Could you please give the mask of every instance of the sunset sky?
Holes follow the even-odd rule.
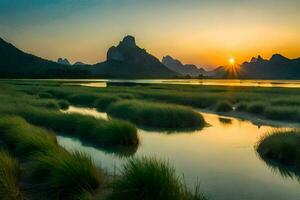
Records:
[[[237,62],[243,62],[258,54],[268,59],[273,53],[280,53],[291,58],[300,57],[300,0],[294,0],[158,0],[26,0],[0,0],[0,36],[24,50],[39,56],[54,60],[60,57],[67,57],[71,62],[80,61],[87,63],[95,63],[105,60],[106,52],[109,47],[116,44],[127,34],[134,35],[139,46],[161,59],[165,55],[170,55],[186,63],[193,63],[201,66],[210,67],[222,65],[228,63],[229,58],[234,57]]]

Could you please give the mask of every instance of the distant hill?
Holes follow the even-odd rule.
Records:
[[[182,62],[178,60],[173,58],[170,56],[166,56],[162,58],[162,63],[171,70],[176,72],[180,74],[186,76],[184,75],[197,76],[202,75],[206,75],[207,72],[202,68],[198,68],[198,67],[192,64],[182,64]]]
[[[72,65],[77,66],[89,66],[89,65],[79,61],[76,62]]]
[[[268,60],[264,59],[260,56],[256,57],[253,57],[250,62],[246,62],[241,65],[240,75],[242,78],[261,79],[300,79],[300,58],[294,59],[290,59],[283,56],[279,54],[275,54]]]
[[[97,64],[92,67],[92,73],[95,75],[101,75],[111,77],[126,77],[130,78],[139,77],[176,77],[177,73],[169,69],[160,62],[157,58],[150,54],[144,49],[137,46],[135,42],[135,38],[131,36],[126,36],[118,45],[110,48],[107,53],[107,61]]]
[[[0,77],[3,78],[61,78],[59,77],[67,78],[86,77],[90,75],[89,71],[78,68],[67,68],[63,65],[56,62],[50,61],[24,52],[20,50],[11,44],[7,42],[0,38]]]
[[[65,59],[61,58],[58,58],[57,63],[65,65],[71,65],[69,61],[67,60],[69,59],[63,58]]]
[[[47,60],[31,54],[26,53],[20,50],[13,45],[0,38],[0,78],[173,78],[188,74],[192,76],[202,73],[207,77],[214,78],[229,78],[252,79],[300,79],[300,58],[292,59],[287,58],[279,54],[274,54],[269,60],[264,59],[260,56],[254,57],[248,62],[245,62],[236,68],[226,67],[221,66],[211,71],[206,71],[193,65],[184,65],[179,61],[169,56],[164,58],[162,63],[155,57],[136,45],[134,36],[126,36],[118,45],[110,48],[107,53],[107,61],[93,65],[88,65],[78,62],[73,65],[66,67],[66,64],[70,64],[67,59],[59,59],[60,63]]]

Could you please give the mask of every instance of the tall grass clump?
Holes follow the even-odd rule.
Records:
[[[206,199],[201,193],[197,193],[193,194],[187,190],[185,185],[183,184],[181,180],[175,173],[175,169],[169,166],[167,162],[153,158],[135,158],[129,159],[127,163],[123,167],[121,171],[121,175],[113,182],[112,186],[113,190],[111,196],[107,199],[114,200],[128,199],[135,200],[202,200]]]
[[[215,107],[215,110],[218,112],[227,112],[232,111],[233,107],[233,106],[230,102],[226,101],[221,101],[217,103]]]
[[[28,168],[27,172],[28,176],[26,182],[29,188],[33,189],[37,196],[44,196],[46,194],[54,199],[73,199],[74,194],[80,194],[87,191],[91,193],[98,188],[102,180],[102,174],[96,168],[92,162],[90,157],[78,152],[73,153],[69,153],[59,146],[58,145],[53,135],[49,134],[46,130],[30,125],[24,120],[19,117],[4,116],[0,118],[0,138],[10,151],[14,152],[19,157],[27,164]]]
[[[95,118],[91,116],[86,116],[78,114],[71,114],[55,111],[31,108],[26,108],[28,109],[19,110],[19,114],[31,123],[48,128],[60,133],[69,135],[76,136],[87,142],[100,146],[122,145],[127,146],[137,145],[139,141],[136,127],[128,122],[117,120],[107,120]]]
[[[299,121],[300,119],[300,110],[298,107],[290,106],[268,106],[265,110],[263,115],[269,119],[276,120],[286,120]]]
[[[50,94],[45,92],[42,92],[37,95],[41,98],[52,98],[54,97]]]
[[[60,100],[59,102],[58,100],[58,104],[60,108],[60,109],[65,110],[67,110],[68,109],[70,105],[68,101],[64,100]]]
[[[267,106],[267,104],[263,102],[253,102],[249,103],[247,107],[247,111],[253,114],[263,114],[265,109]]]
[[[95,94],[90,94],[86,93],[88,94],[78,94],[70,96],[67,97],[67,100],[72,103],[77,105],[88,106],[92,107],[97,99],[99,98],[99,95]]]
[[[236,111],[246,111],[248,106],[248,104],[244,102],[241,102],[237,104],[235,108]]]
[[[281,164],[289,165],[291,166],[295,166],[299,171],[300,169],[300,131],[298,130],[276,130],[272,132],[268,134],[267,134],[261,138],[256,147],[256,149],[260,156],[264,159],[275,161]]]
[[[7,200],[21,200],[25,199],[19,185],[20,179],[21,171],[19,163],[15,158],[11,157],[8,153],[3,150],[0,150],[0,199]]]
[[[99,98],[95,101],[95,105],[96,109],[101,111],[105,111],[109,105],[118,101],[122,99],[117,96],[113,96],[112,95],[108,96],[104,96],[100,98]]]
[[[154,128],[200,128],[204,126],[205,122],[202,115],[192,110],[191,108],[177,105],[160,103],[148,102],[144,101],[132,100],[123,100],[125,101],[120,101],[113,104],[108,108],[107,112],[111,115],[115,117],[128,120],[141,126],[149,127]]]
[[[98,188],[100,184],[103,179],[103,174],[100,174],[99,170],[95,167],[90,157],[86,155],[79,152],[69,153],[65,152],[61,152],[58,154],[42,154],[34,156],[30,165],[33,188],[42,193],[45,194],[45,193],[53,199],[74,199],[73,196],[78,196],[87,192],[92,193]]]
[[[32,155],[39,153],[46,153],[55,151],[59,150],[55,136],[43,129],[33,126],[29,124],[23,119],[19,117],[5,116],[1,116],[0,121],[0,139],[5,143],[7,147],[17,155],[23,158]]]

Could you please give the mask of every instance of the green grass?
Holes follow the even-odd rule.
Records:
[[[198,113],[192,110],[191,108],[177,105],[151,102],[132,100],[123,100],[110,105],[107,112],[114,117],[128,120],[138,125],[153,128],[168,128],[172,129],[181,128],[202,128],[205,124],[203,117]]]
[[[264,159],[275,161],[281,164],[292,166],[295,166],[299,171],[300,169],[300,131],[298,130],[276,130],[268,134],[261,138],[256,147],[256,149],[260,156]]]
[[[248,107],[247,103],[243,102],[241,102],[236,105],[236,109],[234,110],[239,111],[246,111],[247,109],[247,105]]]
[[[232,111],[233,107],[233,106],[230,102],[226,101],[221,101],[217,103],[215,107],[215,110],[218,112],[228,112]]]
[[[32,158],[32,162],[30,163],[31,171],[32,182],[35,188],[39,191],[51,197],[51,199],[73,199],[74,196],[82,194],[87,192],[92,193],[98,188],[100,184],[100,180],[103,180],[103,174],[100,174],[98,170],[93,164],[90,157],[84,154],[78,152],[72,153],[62,152],[58,154],[45,154],[37,155]]]
[[[257,102],[253,102],[248,104],[247,109],[247,111],[253,114],[263,114],[267,106],[268,105],[264,102],[259,102],[259,101]]]
[[[98,119],[91,116],[86,116],[78,114],[72,114],[62,113],[57,111],[53,111],[30,108],[21,112],[20,111],[20,115],[33,124],[49,128],[55,131],[63,134],[70,135],[77,137],[87,142],[93,143],[95,145],[102,146],[123,145],[127,146],[136,145],[140,142],[139,141],[136,128],[130,123],[118,120],[110,120]]]
[[[268,106],[264,111],[264,116],[269,119],[275,120],[290,121],[299,121],[300,123],[300,111],[298,107],[292,106]]]
[[[95,102],[95,107],[97,110],[104,111],[108,108],[111,104],[121,100],[122,99],[117,96],[104,96],[100,98],[98,98]]]
[[[134,158],[129,160],[123,167],[121,171],[121,175],[114,181],[112,195],[108,198],[111,200],[132,199],[131,200],[196,200],[202,200],[206,199],[198,190],[194,193],[189,192],[186,187],[182,182],[180,178],[175,174],[175,169],[169,166],[167,162],[159,160],[152,158]]]
[[[26,163],[28,168],[27,172],[28,176],[26,181],[30,188],[34,189],[34,194],[44,196],[46,194],[54,199],[73,199],[74,194],[80,194],[87,191],[91,193],[98,188],[103,178],[102,174],[93,164],[90,157],[78,152],[73,153],[69,153],[59,146],[58,145],[55,138],[52,134],[45,130],[29,124],[24,120],[19,117],[5,116],[1,116],[0,121],[0,140],[6,145],[8,149],[22,159]]]
[[[64,100],[60,100],[59,102],[58,100],[58,104],[60,108],[60,109],[65,110],[67,110],[68,109],[70,105],[68,101]]]
[[[24,195],[20,187],[20,179],[21,171],[19,163],[16,159],[12,157],[6,152],[4,150],[0,150],[0,199],[7,200],[25,200]]]
[[[52,134],[43,129],[29,125],[26,121],[19,117],[5,116],[0,116],[0,136],[1,140],[5,142],[6,146],[10,149],[17,155],[22,158],[30,156],[39,153],[46,153],[59,150],[58,145],[57,147],[56,137]]]

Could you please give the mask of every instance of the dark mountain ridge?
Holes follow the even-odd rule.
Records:
[[[126,77],[130,78],[139,77],[176,77],[177,73],[169,69],[160,62],[157,58],[150,54],[145,50],[136,45],[135,38],[132,36],[126,36],[117,46],[113,46],[108,50],[107,55],[107,61],[93,65],[92,70],[93,74],[106,76],[113,77]]]
[[[189,75],[189,76],[193,76],[206,75],[207,71],[202,68],[198,68],[196,65],[190,64],[184,64],[180,61],[171,57],[172,56],[166,56],[162,58],[162,63],[171,70],[176,72],[184,76]]]
[[[57,78],[64,77],[71,78],[82,77],[86,77],[90,75],[89,71],[78,68],[68,68],[64,65],[29,54],[22,51],[17,48],[16,47],[0,38],[0,77],[3,78]]]

